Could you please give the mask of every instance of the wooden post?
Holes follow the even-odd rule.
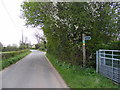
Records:
[[[22,30],[22,46],[23,44],[23,28]]]
[[[83,48],[83,67],[87,66],[86,65],[86,55],[85,42],[85,34],[84,33],[82,34],[83,46],[82,44]]]
[[[96,70],[97,74],[98,72],[99,65],[98,67],[99,64],[99,60],[98,62],[99,56],[98,58],[99,53],[98,52],[100,51],[96,51]]]

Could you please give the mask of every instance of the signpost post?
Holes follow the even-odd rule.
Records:
[[[86,53],[85,44],[85,40],[91,40],[91,37],[89,36],[85,36],[84,32],[82,35],[82,39],[83,45],[82,44],[83,48],[83,67],[87,66],[86,65]]]
[[[83,34],[82,36],[83,42],[83,46],[82,44],[83,48],[83,67],[87,66],[86,65],[86,55],[85,42],[85,34]]]

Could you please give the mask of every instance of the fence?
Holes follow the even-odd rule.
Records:
[[[98,50],[100,51],[96,51],[96,72],[98,72],[104,76],[111,79],[116,82],[119,83],[120,83],[120,50]]]

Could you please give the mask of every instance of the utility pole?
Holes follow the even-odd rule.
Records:
[[[86,55],[85,42],[85,34],[83,32],[82,36],[83,46],[82,44],[83,50],[83,67],[87,66],[86,65]]]
[[[23,28],[22,30],[22,45],[23,43]]]

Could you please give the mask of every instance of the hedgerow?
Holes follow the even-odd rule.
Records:
[[[9,57],[13,57],[22,53],[25,52],[29,51],[27,48],[26,50],[14,51],[7,52],[3,52],[1,53],[3,61],[5,59],[11,58]]]
[[[17,52],[17,54],[15,54],[16,50],[13,55],[8,58],[8,57],[5,59],[0,60],[0,70],[1,70],[9,66],[10,66],[10,65],[15,63],[21,59],[25,56],[29,54],[31,51],[27,50],[24,50]],[[9,56],[7,54],[4,55]],[[13,53],[12,51],[11,53]],[[11,55],[10,53],[9,55]]]

